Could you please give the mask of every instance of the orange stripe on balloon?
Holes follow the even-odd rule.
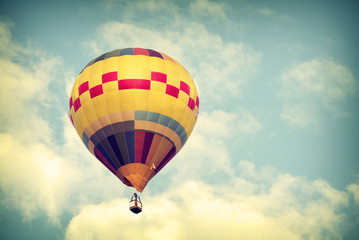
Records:
[[[152,162],[152,160],[156,151],[157,150],[160,143],[163,137],[164,136],[161,136],[157,134],[155,134],[153,138],[151,146],[147,157],[146,162],[145,164],[149,166]]]
[[[162,150],[157,159],[155,159],[155,161],[152,162],[154,163],[156,167],[159,166],[159,165],[173,147],[173,144],[172,143],[168,141],[166,143],[165,141],[163,142],[164,146]]]
[[[160,159],[161,161],[160,156],[161,156],[163,151],[165,151],[165,148],[166,150],[169,142],[170,144],[169,140],[164,137],[162,137],[161,142],[160,142],[156,151],[150,163],[150,165],[153,163],[158,163],[156,162]],[[172,142],[171,145],[173,146]]]

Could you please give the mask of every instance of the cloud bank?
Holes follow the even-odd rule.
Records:
[[[124,236],[128,239],[169,239],[240,239],[244,238],[263,239],[341,239],[342,229],[346,221],[345,215],[340,213],[343,208],[348,206],[348,192],[344,192],[333,189],[327,182],[320,180],[311,182],[301,177],[294,177],[287,174],[275,173],[271,168],[256,169],[253,163],[241,161],[236,170],[240,174],[226,184],[209,185],[200,181],[183,181],[183,184],[164,193],[142,199],[144,209],[142,215],[133,215],[127,210],[128,200],[120,199],[105,203],[85,206],[71,221],[66,232],[66,239],[116,239]]]
[[[49,108],[53,111],[63,111],[63,107],[58,104],[61,94],[57,95],[50,89],[50,84],[56,84],[59,79],[65,79],[64,75],[59,74],[59,67],[63,62],[58,58],[53,58],[29,45],[25,47],[11,40],[10,23],[0,23],[0,71],[1,77],[0,86],[3,91],[1,96],[0,109],[3,114],[0,117],[1,126],[0,139],[1,144],[0,151],[0,185],[2,193],[0,199],[2,207],[19,210],[24,220],[29,221],[45,214],[53,224],[58,224],[61,216],[65,210],[69,211],[78,205],[99,200],[93,192],[93,187],[103,188],[108,179],[113,180],[99,165],[96,161],[83,161],[91,158],[78,139],[65,112],[57,114],[63,118],[56,119],[56,123],[49,120],[48,114]],[[64,122],[64,132],[55,132],[55,125]],[[55,138],[64,137],[65,145],[59,145]],[[86,185],[91,183],[95,184],[88,190]],[[105,195],[114,195],[109,190]],[[75,205],[71,202],[75,199]],[[75,196],[71,195],[76,192]]]
[[[346,100],[354,96],[358,89],[358,85],[353,76],[352,72],[346,67],[338,63],[331,60],[313,59],[294,66],[282,74],[279,80],[281,88],[278,95],[284,102],[281,118],[290,125],[304,127],[304,128],[313,125],[317,125],[324,121],[325,117],[336,118],[349,116],[352,109],[347,109]]]

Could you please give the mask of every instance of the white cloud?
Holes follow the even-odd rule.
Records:
[[[201,112],[195,127],[194,131],[189,138],[188,143],[165,169],[163,169],[161,174],[172,176],[172,184],[181,184],[181,179],[192,179],[196,180],[203,179],[210,179],[211,182],[215,181],[220,182],[224,181],[229,177],[233,177],[235,173],[232,168],[235,163],[231,155],[231,150],[228,141],[238,142],[247,141],[255,136],[262,128],[261,122],[247,110],[241,107],[238,112],[233,113],[217,110],[209,113],[205,112]],[[241,141],[237,140],[240,135]],[[225,179],[221,177],[226,176]]]
[[[48,216],[50,221],[54,223],[58,223],[58,218],[62,211],[61,207],[69,196],[67,191],[58,191],[64,187],[60,185],[66,184],[66,179],[61,179],[65,171],[68,175],[75,174],[74,168],[70,168],[68,165],[64,164],[63,159],[57,155],[55,151],[51,151],[47,146],[39,143],[35,143],[28,145],[24,145],[20,143],[10,134],[0,134],[0,141],[4,143],[0,150],[0,186],[5,195],[1,197],[1,202],[3,206],[14,207],[20,210],[25,220],[30,220],[45,212]]]
[[[12,42],[9,24],[0,23],[1,50],[0,61],[0,73],[1,77],[0,86],[3,91],[0,98],[1,124],[1,133],[0,137],[2,144],[0,151],[0,185],[4,194],[1,198],[2,204],[20,209],[24,218],[28,220],[38,215],[38,210],[41,209],[48,213],[49,219],[53,222],[57,222],[57,217],[60,211],[57,201],[62,202],[62,198],[67,196],[57,196],[53,190],[58,182],[59,172],[63,170],[60,157],[55,152],[57,147],[52,145],[52,150],[47,146],[53,142],[50,124],[41,116],[51,100],[51,94],[48,90],[50,82],[53,80],[52,75],[56,70],[55,65],[59,64],[59,60],[55,58],[46,59],[44,55],[37,51]]]
[[[189,6],[190,12],[195,16],[197,15],[208,16],[212,18],[219,18],[223,20],[227,19],[226,15],[226,11],[227,5],[222,2],[217,2],[205,0],[197,0],[192,2],[191,2]]]
[[[293,126],[306,127],[309,125],[318,123],[317,108],[317,106],[308,104],[306,103],[301,103],[303,104],[290,105],[286,104],[283,106],[283,110],[281,114],[281,118],[288,123]]]
[[[273,10],[268,8],[269,7],[263,7],[265,8],[260,8],[256,10],[256,12],[263,16],[268,17],[275,18],[284,21],[290,21],[292,18],[290,16],[279,13]]]
[[[160,51],[173,52],[181,51],[179,47],[175,45],[177,44],[166,37],[166,33],[160,31],[152,30],[136,26],[136,25],[112,21],[107,23],[103,24],[96,29],[96,39],[84,42],[84,44],[91,53],[95,53],[96,57],[106,51],[110,51],[118,48],[135,47],[152,48]]]
[[[350,115],[351,110],[345,105],[345,101],[356,94],[358,86],[350,70],[344,66],[331,60],[322,60],[314,59],[297,65],[286,71],[280,76],[280,90],[278,95],[283,101],[283,110],[281,115],[282,119],[291,124],[289,125],[306,127],[314,124],[323,121],[325,115],[332,117],[344,117]]]
[[[358,235],[359,217],[358,219],[359,213],[359,178],[358,180],[359,175],[357,175],[357,180],[355,183],[349,184],[346,188],[346,189],[349,193],[353,203],[352,202],[353,207],[349,209],[349,213],[348,214],[350,218],[351,216],[350,222],[348,228],[355,230],[352,232],[354,232],[353,236],[357,236]]]
[[[143,197],[143,213],[134,216],[128,209],[128,201],[120,199],[107,203],[96,205],[85,206],[69,224],[66,234],[67,239],[115,239],[122,237],[129,239],[143,238],[148,239],[185,239],[189,238],[198,239],[249,239],[322,239],[329,236],[333,239],[340,239],[342,235],[341,225],[345,222],[346,218],[337,211],[348,204],[347,193],[335,190],[325,181],[319,180],[311,182],[299,177],[294,177],[287,174],[278,174],[275,179],[268,179],[272,183],[265,188],[266,179],[259,175],[266,171],[265,169],[258,171],[252,167],[252,174],[263,179],[257,183],[243,177],[239,178],[234,178],[227,184],[209,185],[200,181],[184,181],[183,184],[159,195]]]
[[[209,113],[205,112],[201,112],[197,128],[197,131],[201,134],[206,137],[226,138],[247,134],[254,134],[261,130],[262,126],[258,119],[253,116],[249,111],[242,107],[240,107],[238,111],[234,113],[231,113],[220,110],[216,110]]]
[[[355,204],[359,205],[359,180],[355,183],[351,183],[353,184],[348,185],[346,189],[352,194]],[[358,176],[359,178],[359,175]]]
[[[44,214],[48,217],[49,221],[53,224],[59,224],[60,218],[64,211],[74,211],[84,204],[103,201],[119,196],[125,191],[125,187],[118,187],[115,191],[112,186],[117,186],[122,184],[117,178],[107,171],[103,165],[92,156],[82,144],[66,115],[64,115],[62,120],[66,121],[65,126],[65,140],[66,144],[59,146],[53,143],[44,143],[40,141],[34,141],[26,143],[22,142],[23,135],[0,134],[0,141],[3,143],[0,149],[0,187],[4,194],[0,200],[2,206],[19,210],[24,220],[29,221]],[[101,192],[100,196],[97,192]]]
[[[143,28],[132,24],[116,22],[108,22],[98,27],[95,39],[83,43],[87,48],[99,55],[104,52],[119,48],[130,47],[138,47],[151,48],[163,52],[176,59],[188,69],[194,79],[198,82],[200,91],[206,94],[201,98],[206,102],[209,98],[217,100],[225,100],[230,97],[237,97],[241,92],[240,90],[254,73],[261,59],[261,54],[253,50],[251,47],[240,42],[226,42],[218,35],[210,32],[201,24],[193,22],[185,22],[181,25],[175,26],[176,24],[169,22],[165,25],[156,29]]]
[[[65,138],[66,144],[60,147],[53,144],[49,144],[36,141],[24,144],[21,140],[22,136],[16,136],[9,134],[0,134],[0,141],[3,143],[0,149],[0,186],[4,194],[1,198],[1,204],[6,207],[18,209],[25,220],[28,221],[43,214],[47,215],[50,222],[54,224],[58,224],[60,218],[64,211],[74,211],[81,205],[111,199],[119,196],[124,192],[124,187],[119,187],[115,190],[111,187],[106,186],[117,186],[122,184],[116,177],[109,173],[105,167],[92,156],[83,145],[66,116],[62,117],[66,121],[65,134]],[[97,192],[101,192],[100,196]]]
[[[1,22],[0,25],[0,73],[1,77],[0,86],[2,93],[0,97],[0,110],[3,114],[0,117],[2,131],[5,131],[19,137],[23,142],[27,142],[40,140],[45,142],[50,140],[50,134],[51,130],[49,126],[39,115],[52,103],[53,97],[48,89],[50,84],[62,63],[59,58],[50,58],[35,49],[33,49],[29,46],[24,47],[12,41],[9,29],[10,24],[5,24]]]
[[[139,0],[133,1],[128,4],[120,1],[114,0],[108,0],[101,2],[103,5],[105,11],[111,12],[115,9],[126,9],[125,11],[121,11],[121,15],[122,19],[126,19],[130,22],[136,21],[137,22],[142,22],[142,16],[145,16],[145,21],[157,26],[158,25],[164,25],[168,24],[168,19],[171,19],[172,23],[180,24],[184,20],[179,18],[178,12],[180,11],[179,6],[175,3],[171,1],[165,0]]]
[[[275,12],[266,7],[267,8],[262,8],[257,10],[257,12],[265,16],[271,16],[275,14]]]
[[[14,58],[12,57],[16,56],[18,51],[23,50],[22,47],[15,43],[11,42],[11,37],[12,37],[10,29],[13,25],[11,22],[8,22],[0,21],[0,52],[1,56],[7,56],[10,58]]]
[[[144,238],[147,239],[166,239],[165,236],[170,236],[177,230],[177,223],[173,220],[167,217],[177,213],[178,209],[173,208],[173,202],[158,197],[153,199],[151,204],[147,203],[146,216],[136,215],[132,214],[128,209],[129,201],[126,199],[118,199],[108,203],[103,203],[99,205],[89,205],[82,208],[80,213],[72,219],[72,221],[68,227],[66,235],[66,239],[136,239]],[[143,224],[152,225],[150,228],[146,228]]]
[[[65,209],[71,211],[83,203],[94,202],[118,195],[121,191],[114,191],[110,188],[102,192],[104,196],[99,196],[93,192],[102,189],[104,185],[116,182],[116,177],[109,175],[106,171],[84,147],[64,112],[56,123],[47,121],[46,114],[50,107],[54,109],[62,94],[55,95],[50,89],[50,84],[55,84],[65,76],[57,74],[62,61],[58,58],[50,58],[45,54],[29,46],[25,47],[12,41],[9,29],[9,25],[0,23],[0,38],[1,44],[0,65],[0,73],[1,77],[0,86],[3,91],[0,98],[1,121],[0,148],[0,185],[2,193],[0,200],[2,207],[17,209],[25,220],[30,220],[45,213],[53,224],[59,224],[59,218]],[[65,120],[65,128],[64,137],[66,143],[62,146],[58,146],[54,138],[53,125],[60,123]]]

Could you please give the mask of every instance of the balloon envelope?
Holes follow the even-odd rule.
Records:
[[[162,53],[150,49],[136,48],[125,48],[116,50],[106,53],[91,61],[81,72],[76,79],[71,94],[69,104],[69,117],[82,141],[91,153],[126,185],[133,187],[142,192],[149,180],[153,177],[176,155],[185,144],[192,131],[197,119],[199,108],[199,101],[197,89],[190,75],[182,65],[172,58]]]

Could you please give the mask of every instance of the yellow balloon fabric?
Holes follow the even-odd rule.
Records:
[[[199,107],[199,99],[196,85],[188,72],[182,65],[172,58],[162,53],[150,49],[136,48],[126,48],[112,51],[104,54],[93,60],[84,68],[75,81],[71,94],[69,116],[78,134],[89,151],[126,185],[133,187],[142,192],[149,180],[157,174],[176,154],[183,147],[191,133],[198,117]]]

